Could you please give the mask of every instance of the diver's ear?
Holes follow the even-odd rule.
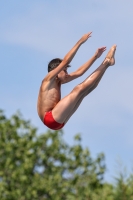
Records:
[[[60,80],[57,74],[56,79]]]

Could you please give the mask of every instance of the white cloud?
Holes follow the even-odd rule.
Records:
[[[127,27],[130,22],[130,20],[133,16],[133,14],[131,11],[131,5],[123,3],[126,1],[114,1],[109,2],[102,0],[99,4],[96,0],[92,3],[87,1],[83,2],[78,2],[74,1],[71,6],[69,3],[58,1],[55,6],[48,2],[42,3],[33,4],[25,14],[21,13],[20,15],[10,16],[6,21],[7,26],[5,24],[1,27],[0,40],[13,44],[21,45],[41,51],[50,53],[55,54],[65,51],[73,45],[81,35],[87,31],[94,29],[94,39],[92,45],[100,44],[99,40],[101,41],[105,41],[106,44],[112,44],[112,42],[116,41],[116,36],[119,44],[122,42],[125,36],[124,33],[127,34]],[[133,29],[130,25],[130,31]]]

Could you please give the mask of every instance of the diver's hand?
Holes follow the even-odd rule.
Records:
[[[87,41],[90,36],[91,38],[91,33],[93,32],[88,32],[90,33],[84,34],[80,40],[81,44],[82,44]]]
[[[99,58],[106,49],[106,47],[100,47],[102,48],[98,48],[95,54],[96,58]]]

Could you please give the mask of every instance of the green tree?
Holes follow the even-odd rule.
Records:
[[[24,120],[20,113],[15,114],[9,119],[5,116],[4,112],[0,110],[0,200],[133,200],[133,175],[131,174],[128,178],[124,179],[124,175],[120,174],[116,180],[116,184],[104,183],[103,181],[105,170],[104,154],[98,154],[96,160],[92,158],[88,148],[83,148],[81,144],[81,139],[80,135],[76,135],[74,139],[74,145],[72,146],[68,145],[63,139],[63,131],[53,131],[49,130],[45,133],[41,134],[37,134],[37,129],[28,121]]]
[[[79,199],[92,199],[93,196],[98,194],[98,190],[103,187],[103,176],[105,171],[104,156],[103,154],[99,154],[96,159],[92,159],[89,150],[82,147],[80,135],[75,135],[75,143],[72,147],[63,141],[63,131],[53,131],[49,130],[45,133],[41,135],[37,134],[37,129],[32,126],[30,122],[23,119],[20,113],[15,114],[9,119],[5,116],[4,112],[0,111],[0,200],[32,200],[36,199],[41,200],[47,199],[52,200],[68,199],[72,200]]]
[[[116,179],[115,177],[116,181],[114,193],[114,200],[120,199],[118,200],[133,200],[133,175],[128,175],[130,176],[126,177],[126,174],[123,172],[122,171]]]

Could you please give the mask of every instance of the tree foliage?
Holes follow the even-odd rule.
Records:
[[[105,167],[104,154],[99,154],[96,159],[93,159],[88,148],[83,148],[81,144],[81,139],[80,135],[75,135],[74,141],[75,141],[73,146],[68,145],[63,139],[63,131],[53,131],[49,130],[43,134],[38,134],[36,128],[28,121],[24,120],[20,113],[15,114],[9,119],[5,116],[4,112],[0,110],[0,199],[3,200],[54,200],[66,200],[64,199],[73,200],[106,200],[123,199],[123,194],[125,199],[133,199],[132,189],[133,187],[133,180],[130,176],[129,184],[126,183],[120,178],[117,185],[115,186],[103,182]],[[131,184],[131,187],[127,186]]]

